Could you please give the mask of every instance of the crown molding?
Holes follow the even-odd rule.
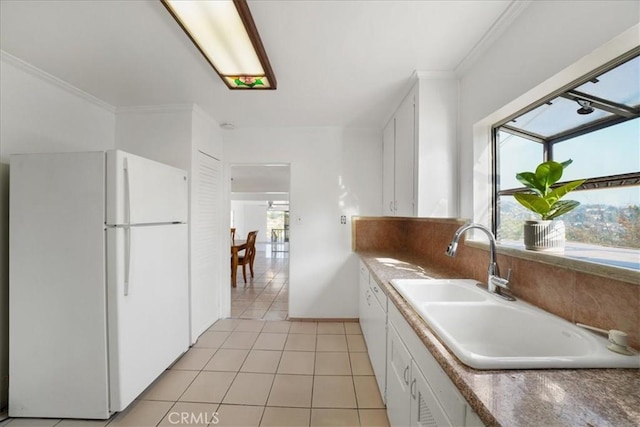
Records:
[[[481,38],[473,47],[470,51],[462,60],[454,70],[456,75],[460,76],[466,73],[473,64],[506,30],[523,12],[534,0],[512,0],[509,5]]]
[[[110,104],[82,90],[59,78],[54,76],[43,70],[19,58],[14,56],[3,50],[0,50],[0,59],[5,62],[12,65],[21,70],[70,94],[80,98],[96,106],[113,114],[116,112],[116,108]]]

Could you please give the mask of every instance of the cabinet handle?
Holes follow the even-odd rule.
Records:
[[[411,395],[414,400],[416,399],[416,378],[414,378],[411,384],[411,389],[410,387],[411,393]]]
[[[390,212],[393,212],[393,201],[390,201],[389,206]]]
[[[373,287],[374,292],[378,293],[379,291],[377,287]]]
[[[403,377],[406,385],[409,385],[408,370],[409,372],[409,365],[407,365],[404,371]]]

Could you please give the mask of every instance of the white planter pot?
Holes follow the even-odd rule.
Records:
[[[563,221],[557,220],[551,221],[534,220],[530,221],[525,221],[524,228],[524,237],[525,249],[536,251],[563,252],[565,244],[565,227]]]

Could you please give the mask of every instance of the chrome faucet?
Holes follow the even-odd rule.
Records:
[[[511,271],[509,268],[507,278],[500,278],[497,263],[495,262],[496,254],[496,246],[495,239],[491,231],[483,225],[475,223],[470,223],[462,226],[455,232],[452,240],[446,251],[446,255],[454,258],[456,254],[459,238],[467,231],[471,229],[478,229],[482,231],[488,236],[490,244],[490,261],[488,269],[487,290],[491,293],[498,295],[509,300],[516,300],[512,296],[502,293],[500,289],[509,289],[509,282]]]

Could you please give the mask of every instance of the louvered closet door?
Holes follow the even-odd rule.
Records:
[[[219,160],[202,152],[198,152],[194,188],[194,197],[192,221],[192,252],[191,256],[192,268],[191,286],[192,332],[192,342],[219,317],[220,256],[221,238],[220,232],[222,196],[221,185],[221,166]]]
[[[441,407],[422,373],[414,362],[412,368],[412,381],[410,386],[411,402],[411,426],[424,427],[432,427],[451,426],[452,424]]]

